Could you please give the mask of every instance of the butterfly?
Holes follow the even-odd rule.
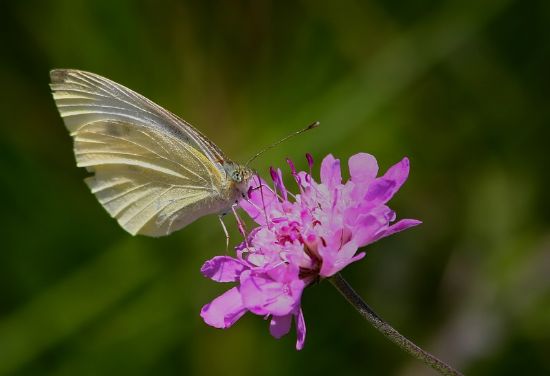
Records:
[[[190,124],[139,94],[102,76],[84,71],[67,69],[55,69],[50,72],[52,93],[59,112],[74,141],[74,152],[78,167],[84,167],[94,175],[84,179],[92,192],[107,211],[128,232],[133,235],[139,234],[157,237],[169,234],[186,226],[205,214],[226,213],[236,203],[247,194],[248,184],[254,173],[251,169],[228,159],[216,145]]]

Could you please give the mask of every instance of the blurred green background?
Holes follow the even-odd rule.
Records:
[[[304,153],[310,151],[318,161],[329,152],[344,160],[360,150],[376,155],[383,170],[406,155],[411,159],[411,177],[391,204],[400,217],[423,219],[424,225],[371,245],[366,258],[343,273],[379,314],[415,342],[471,375],[550,374],[550,202],[548,198],[550,121],[550,1],[489,0],[469,1],[342,0],[338,1],[84,1],[0,1],[0,111],[0,192],[2,196],[0,271],[0,375],[296,375],[424,375],[433,374],[367,325],[327,282],[307,290],[303,300],[308,333],[304,351],[294,351],[295,332],[276,342],[268,333],[268,322],[249,314],[226,332],[208,327],[199,319],[200,308],[227,288],[202,277],[198,270],[205,260],[224,251],[225,239],[215,216],[206,217],[168,238],[129,237],[104,211],[82,181],[87,173],[75,167],[71,142],[54,105],[48,86],[48,71],[53,68],[77,68],[99,73],[139,92],[196,125],[234,159],[241,162],[262,147],[318,119],[323,125],[281,146],[257,160],[255,167],[266,176],[268,165],[284,165],[286,155],[304,169]],[[235,243],[238,238],[233,221],[228,220]]]

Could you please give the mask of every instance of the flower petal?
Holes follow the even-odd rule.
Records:
[[[409,172],[409,160],[405,157],[400,162],[389,168],[383,177],[375,179],[369,187],[365,199],[377,204],[379,203],[383,204],[390,200],[396,192],[397,192],[407,179]]]
[[[359,184],[368,184],[375,179],[378,172],[378,165],[375,157],[367,153],[359,153],[350,157],[348,163],[351,179],[354,183]]]
[[[275,194],[263,179],[258,180],[258,176],[254,176],[249,185],[249,195],[248,200],[244,199],[239,201],[239,206],[257,223],[264,226],[266,223],[266,218],[265,213],[269,213],[274,206],[278,204],[278,200]]]
[[[298,313],[295,317],[296,325],[297,337],[296,348],[297,350],[301,350],[303,348],[305,340],[306,334],[306,327],[302,309],[300,308]]]
[[[366,194],[365,199],[373,204],[381,204],[385,203],[391,199],[394,194],[397,190],[395,182],[382,177],[377,179],[369,186]]]
[[[422,223],[423,222],[418,220],[412,219],[403,219],[394,224],[378,234],[376,234],[375,240],[377,240],[407,229],[418,225]]]
[[[321,182],[331,189],[340,184],[341,184],[341,176],[340,161],[329,154],[323,160],[321,166]]]
[[[206,277],[218,282],[234,282],[238,281],[240,275],[247,267],[242,261],[228,256],[217,256],[205,262],[201,269],[201,273]]]
[[[208,325],[218,328],[227,328],[231,326],[241,317],[246,313],[246,309],[243,304],[240,291],[236,286],[218,297],[208,304],[205,305],[201,310],[201,316]]]
[[[285,335],[290,331],[293,316],[292,314],[288,314],[283,316],[273,316],[270,323],[270,332],[272,336],[278,339]]]
[[[408,157],[404,157],[401,161],[389,168],[387,172],[384,174],[384,178],[394,181],[397,185],[397,189],[399,189],[407,179],[408,177],[410,167],[410,163]]]
[[[345,244],[339,249],[329,249],[325,247],[320,247],[320,254],[323,260],[319,275],[326,278],[336,274],[349,264],[357,260],[354,256],[358,249],[357,245],[354,241],[350,241]]]
[[[358,247],[362,247],[371,243],[375,241],[375,235],[379,232],[381,228],[385,228],[388,222],[383,216],[377,215],[374,213],[370,213],[372,214],[361,215],[356,222],[356,226],[353,233],[353,239]]]
[[[301,294],[304,287],[304,282],[298,278],[290,283],[286,283],[275,281],[265,273],[253,273],[250,271],[246,271],[241,274],[241,290],[243,302],[246,308],[255,314],[262,315],[270,314],[278,316],[282,316],[287,314],[293,310],[300,302]]]

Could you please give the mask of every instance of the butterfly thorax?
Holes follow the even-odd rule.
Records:
[[[227,179],[229,186],[229,190],[233,192],[236,196],[236,201],[247,194],[249,181],[252,177],[254,173],[251,169],[245,166],[232,162],[228,161],[223,163],[223,167],[226,173]]]

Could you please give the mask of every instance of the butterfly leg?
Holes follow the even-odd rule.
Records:
[[[225,235],[226,239],[226,254],[228,254],[229,240],[230,239],[229,234],[223,220],[223,215],[224,217],[225,213],[218,215],[219,220]]]
[[[242,235],[244,239],[245,244],[248,251],[250,252],[250,248],[248,242],[248,240],[244,223],[239,216],[235,208],[236,208],[237,204],[233,204],[231,208],[234,215],[236,219],[239,231]]]

